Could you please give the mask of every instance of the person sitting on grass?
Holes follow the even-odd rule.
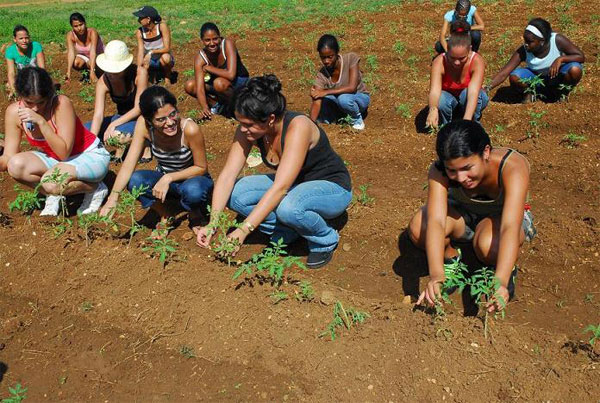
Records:
[[[409,237],[416,246],[426,251],[429,268],[430,279],[417,302],[433,306],[440,299],[441,287],[445,279],[444,265],[457,256],[454,241],[471,242],[477,257],[482,264],[495,269],[495,274],[501,283],[497,293],[503,300],[494,299],[488,302],[490,312],[499,309],[514,296],[516,269],[515,263],[524,240],[531,240],[536,232],[533,223],[533,218],[526,202],[528,192],[530,171],[528,160],[513,149],[493,148],[488,135],[479,123],[467,120],[459,120],[447,124],[438,133],[436,143],[437,161],[430,166],[428,177],[428,195],[426,205],[419,210],[411,220],[408,230]]]
[[[140,107],[142,116],[138,118],[131,146],[122,167],[119,171],[110,195],[101,211],[101,215],[107,215],[117,204],[120,192],[127,186],[129,191],[144,185],[149,188],[139,198],[143,208],[152,208],[162,217],[158,227],[168,228],[168,218],[172,216],[165,204],[167,198],[176,198],[183,209],[191,213],[198,212],[205,204],[214,183],[208,172],[206,152],[204,137],[198,125],[191,119],[181,119],[177,106],[177,98],[171,93],[161,86],[151,86],[140,95]],[[157,168],[153,170],[135,170],[136,163],[143,150],[145,142],[150,142],[153,153],[157,161]]]
[[[171,35],[170,30],[166,22],[162,20],[156,9],[150,6],[144,6],[132,14],[138,18],[138,21],[141,26],[136,32],[137,43],[138,47],[137,54],[137,65],[142,66],[152,72],[156,71],[164,77],[165,84],[171,85],[171,73],[175,63],[175,60],[171,52]]]
[[[213,22],[207,22],[202,25],[200,31],[200,38],[204,46],[198,53],[194,60],[194,79],[187,81],[184,88],[187,94],[196,98],[200,106],[202,118],[208,119],[214,114],[222,114],[232,117],[231,104],[235,90],[245,85],[249,78],[249,74],[241,59],[234,41],[222,37],[218,28]]]
[[[104,148],[96,136],[85,128],[76,114],[69,98],[64,95],[57,95],[51,77],[44,69],[37,67],[26,67],[17,74],[16,89],[19,100],[9,105],[5,115],[5,128],[6,134],[4,154],[0,158],[0,171],[7,171],[12,178],[25,185],[33,188],[41,183],[41,192],[47,195],[45,205],[41,215],[57,216],[65,196],[84,193],[84,200],[77,212],[84,214],[92,213],[98,210],[108,190],[102,181],[107,173],[110,160],[110,155]],[[63,183],[43,182],[57,170],[66,175]],[[30,145],[39,150],[20,152],[20,144],[23,136]]]
[[[492,79],[486,88],[488,92],[500,84],[510,75],[510,86],[523,96],[522,103],[528,103],[535,101],[535,94],[542,94],[550,100],[560,99],[568,94],[579,82],[583,74],[584,53],[565,36],[553,32],[549,22],[541,18],[534,18],[528,22],[523,35],[524,44],[515,51],[507,63]],[[525,68],[517,68],[523,62],[527,63]],[[539,82],[532,82],[536,76],[540,78]]]
[[[28,29],[22,25],[16,25],[13,30],[14,43],[6,48],[5,52],[5,56],[7,64],[7,92],[10,99],[15,95],[15,86],[16,76],[19,70],[29,66],[36,66],[45,69],[45,56],[41,44],[36,41],[31,41]]]
[[[110,142],[110,138],[116,138],[119,145],[115,158],[121,159],[126,145],[130,142],[133,135],[137,119],[140,115],[139,100],[140,95],[148,86],[148,72],[146,68],[139,68],[132,64],[133,56],[129,51],[125,43],[118,40],[113,40],[106,45],[104,52],[97,57],[97,64],[104,72],[96,84],[95,89],[95,107],[92,121],[86,123],[86,127],[105,142]],[[115,104],[117,113],[111,116],[104,116],[105,110],[105,99],[108,94]],[[149,162],[152,158],[149,147],[146,147],[141,163]]]
[[[364,130],[365,126],[364,120],[370,101],[370,96],[362,79],[362,75],[359,67],[360,56],[352,52],[341,54],[339,44],[335,36],[326,33],[318,40],[317,49],[323,66],[319,71],[310,92],[312,100],[310,111],[310,118],[315,121],[326,123],[336,123],[341,119],[349,118],[354,130]]]
[[[482,89],[483,80],[485,71],[485,63],[482,57],[471,49],[471,39],[468,33],[468,24],[464,21],[453,22],[452,29],[453,33],[448,41],[448,52],[441,54],[434,59],[431,69],[429,100],[429,111],[426,121],[426,127],[436,128],[441,124],[446,124],[452,120],[455,109],[459,106],[463,113],[463,119],[480,121],[482,112],[488,104],[488,96]]]
[[[281,82],[273,75],[251,78],[246,86],[237,92],[235,104],[235,117],[239,124],[225,165],[216,182],[212,200],[210,225],[195,229],[198,244],[202,247],[209,247],[213,233],[211,226],[226,206],[245,217],[241,226],[229,234],[229,238],[238,240],[241,245],[255,228],[269,235],[274,242],[281,240],[286,246],[301,236],[307,240],[309,252],[307,266],[315,269],[326,265],[331,259],[339,241],[339,234],[326,220],[340,216],[346,209],[352,198],[350,175],[339,155],[332,148],[325,132],[307,116],[286,110],[286,100],[281,91]],[[254,144],[259,147],[264,164],[276,170],[275,174],[247,176],[237,179]]]
[[[470,0],[458,0],[454,10],[450,10],[444,15],[444,19],[439,39],[435,45],[435,51],[440,54],[448,51],[447,42],[449,31],[453,23],[459,20],[465,21],[469,26],[469,31],[471,39],[471,47],[474,52],[478,52],[481,42],[482,36],[482,32],[484,29],[484,23],[476,7],[471,4]]]
[[[65,80],[70,82],[72,69],[80,71],[86,69],[89,71],[89,78],[94,84],[97,80],[96,69],[96,56],[104,52],[103,42],[97,31],[93,28],[88,28],[84,16],[80,13],[76,12],[71,14],[70,19],[70,24],[73,29],[66,34],[67,56],[67,70]]]

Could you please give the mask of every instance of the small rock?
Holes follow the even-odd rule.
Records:
[[[477,343],[473,342],[469,345],[471,345],[471,347],[478,348],[479,346]]]
[[[449,387],[445,387],[443,388],[446,393],[450,393],[450,388]]]
[[[410,295],[406,295],[406,297],[405,295],[402,301],[402,303],[408,305],[412,304],[411,296]]]
[[[369,385],[368,386],[368,390],[371,390],[369,391],[373,390],[374,386],[371,384]]]
[[[335,298],[334,294],[330,291],[323,291],[320,298],[321,303],[322,303],[325,305],[330,305],[334,303],[335,302]]]
[[[350,251],[351,249],[351,245],[349,243],[345,243],[342,245],[342,249],[346,252]]]

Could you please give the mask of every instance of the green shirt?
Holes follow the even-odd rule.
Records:
[[[37,54],[42,53],[42,47],[39,42],[33,41],[25,55],[20,54],[15,43],[14,43],[6,49],[5,54],[6,59],[14,60],[17,70],[21,69],[28,66],[37,66],[36,58]]]

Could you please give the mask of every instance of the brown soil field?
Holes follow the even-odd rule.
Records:
[[[464,315],[458,295],[441,322],[404,300],[412,281],[403,273],[427,270],[424,256],[401,236],[414,212],[426,201],[426,170],[435,157],[433,136],[416,132],[415,122],[426,104],[432,47],[445,9],[425,1],[390,7],[385,13],[349,15],[341,19],[321,19],[266,32],[250,32],[235,38],[243,60],[253,76],[273,71],[282,79],[290,110],[308,111],[310,66],[317,66],[316,40],[324,32],[335,32],[342,41],[342,50],[360,53],[373,95],[365,132],[358,133],[339,126],[324,126],[335,149],[349,164],[355,192],[365,183],[374,201],[371,206],[351,206],[334,261],[319,271],[293,271],[282,287],[291,297],[275,305],[269,296],[274,289],[266,282],[231,280],[235,269],[214,260],[210,252],[196,247],[186,220],[171,233],[184,260],[163,266],[140,249],[149,231],[135,235],[132,244],[103,235],[87,246],[77,226],[55,240],[50,231],[51,221],[34,212],[30,222],[6,206],[15,198],[14,182],[6,173],[0,174],[0,395],[17,382],[24,384],[30,401],[435,401],[598,401],[600,394],[600,350],[591,348],[583,328],[600,323],[600,169],[598,25],[599,3],[591,0],[581,0],[569,11],[574,23],[566,24],[552,3],[500,2],[479,7],[486,25],[481,51],[488,64],[487,78],[494,74],[518,45],[529,16],[545,16],[587,54],[584,79],[567,102],[524,105],[502,102],[499,88],[481,119],[496,146],[512,147],[526,156],[531,164],[531,203],[539,236],[521,248],[516,299],[508,305],[505,319],[491,319],[490,337],[484,338],[481,318]],[[217,176],[225,160],[236,122],[217,117],[203,125],[213,177]],[[333,299],[371,314],[364,324],[342,332],[336,341],[320,336],[332,319]],[[179,81],[170,88],[179,96],[181,112],[193,115],[197,103],[185,95],[182,88],[200,41],[194,39],[175,48]],[[79,95],[83,85],[75,79],[62,90],[71,97],[82,120],[91,119],[93,106]],[[300,280],[310,280],[317,294],[312,302],[298,302],[294,297]],[[242,260],[263,249],[265,239],[257,235],[239,252]],[[539,137],[527,138],[531,112],[544,112]],[[560,141],[571,131],[588,139],[572,149]],[[65,70],[66,55],[55,50],[49,70]],[[306,246],[299,242],[291,250],[305,256]],[[398,40],[406,46],[403,55],[393,49]],[[369,55],[376,55],[377,68],[368,65]],[[183,346],[193,349],[193,358],[182,354]],[[405,104],[406,116],[395,108]],[[0,95],[2,110],[9,102]]]

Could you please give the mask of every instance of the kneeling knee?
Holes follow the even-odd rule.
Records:
[[[185,83],[184,88],[185,92],[190,95],[193,96],[197,95],[196,94],[196,88],[194,80],[189,80]]]
[[[216,92],[222,93],[228,90],[230,86],[230,84],[229,80],[222,78],[216,78],[213,83],[213,87]]]
[[[41,186],[43,190],[46,194],[53,195],[59,195],[61,192],[61,187],[59,184],[46,182],[48,183],[42,183]]]

